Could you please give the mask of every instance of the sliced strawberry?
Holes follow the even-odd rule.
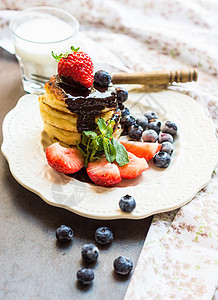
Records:
[[[147,162],[148,161],[151,160],[156,153],[161,150],[162,145],[157,143],[139,142],[129,141],[119,140],[121,144],[123,144],[127,151],[128,151],[140,158],[145,158]]]
[[[129,163],[123,166],[118,166],[118,169],[119,167],[121,177],[127,179],[132,179],[137,177],[143,173],[141,172],[143,172],[149,169],[149,167],[146,160],[144,158],[140,158],[131,153],[127,151],[129,159]]]
[[[84,159],[82,155],[78,149],[74,148],[68,148],[62,147],[59,143],[55,143],[46,148],[46,157],[49,165],[54,169],[59,172],[67,174],[71,174],[76,172],[80,170],[84,165]]]
[[[87,169],[87,173],[91,180],[98,185],[105,186],[112,186],[118,183],[122,180],[118,166],[116,164],[110,163],[107,161],[105,157],[102,157],[101,160],[96,160],[93,162],[89,162],[88,165]]]

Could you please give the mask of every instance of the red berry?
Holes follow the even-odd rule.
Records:
[[[93,83],[94,77],[93,73],[94,69],[93,63],[89,55],[81,51],[74,51],[66,57],[63,57],[59,60],[58,65],[58,74],[60,78],[67,79],[67,80],[71,79],[80,85],[81,85],[87,88],[91,87]]]
[[[93,162],[89,162],[87,169],[87,173],[91,180],[98,185],[105,186],[112,186],[118,183],[122,180],[118,166],[116,164],[110,163],[107,161],[105,157],[102,157],[101,160],[96,160]]]
[[[129,152],[128,151],[129,163],[123,166],[120,166],[118,167],[120,171],[121,177],[127,179],[132,179],[137,177],[143,173],[141,172],[143,172],[149,169],[147,162],[144,158],[140,158]]]
[[[147,162],[148,161],[151,160],[155,154],[156,153],[161,150],[162,145],[157,143],[141,142],[128,141],[120,140],[120,143],[123,144],[127,151],[128,151],[140,158],[145,158]]]
[[[46,157],[49,165],[54,169],[59,172],[67,174],[71,174],[76,172],[80,170],[84,165],[84,159],[82,155],[78,149],[74,148],[67,148],[63,147],[58,143],[54,143],[46,149]]]

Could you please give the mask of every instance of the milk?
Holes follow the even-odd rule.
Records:
[[[71,46],[77,47],[75,40],[75,37],[79,28],[79,23],[71,14],[63,10],[53,7],[42,6],[38,7],[32,8],[19,12],[11,22],[10,27],[15,48],[15,52],[21,67],[24,90],[30,93],[44,93],[44,84],[51,76],[57,73],[57,63],[51,54],[52,50],[56,54],[65,53],[69,51]]]
[[[56,53],[64,53],[70,50],[70,48],[73,44],[73,40],[72,27],[63,21],[55,17],[52,16],[48,18],[42,18],[38,19],[30,20],[22,24],[15,30],[15,35],[16,35],[22,38],[16,39],[15,48],[16,54],[21,63],[24,70],[25,75],[29,78],[31,78],[31,74],[36,74],[48,77],[50,77],[56,73],[56,69],[57,63],[50,53],[53,51]]]

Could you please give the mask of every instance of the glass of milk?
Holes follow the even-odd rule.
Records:
[[[57,74],[57,63],[51,54],[52,50],[56,54],[64,53],[70,51],[71,46],[77,47],[79,45],[75,45],[75,38],[79,29],[79,22],[69,13],[63,10],[51,7],[42,6],[38,7],[32,8],[19,12],[17,15],[11,22],[10,27],[15,48],[15,52],[22,71],[22,77],[24,89],[26,92],[39,94],[44,92],[44,83],[49,80],[51,76]]]

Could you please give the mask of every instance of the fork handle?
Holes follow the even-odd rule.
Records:
[[[117,73],[111,74],[113,84],[136,84],[157,85],[162,85],[169,84],[175,82],[179,83],[180,82],[184,83],[186,82],[197,81],[198,74],[196,68],[193,68],[189,69],[171,70],[169,71],[165,70],[146,72],[124,73]]]

